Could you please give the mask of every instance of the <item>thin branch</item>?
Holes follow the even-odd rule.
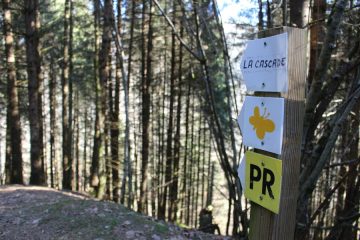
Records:
[[[323,209],[329,205],[330,201],[332,196],[335,192],[342,184],[346,179],[349,174],[349,172],[347,172],[333,188],[326,194],[325,198],[321,203],[316,210],[312,215],[307,225],[307,228],[311,227],[310,226],[318,215]]]
[[[328,68],[330,62],[330,58],[332,53],[335,48],[338,30],[346,7],[349,0],[340,0],[336,2],[336,3],[329,17],[329,20],[331,16],[331,21],[328,21],[327,32],[325,39],[324,44],[321,50],[319,58],[316,65],[314,77],[313,77],[309,93],[307,97],[306,105],[305,109],[305,113],[303,138],[307,138],[309,127],[311,124],[314,117],[314,111],[320,99],[321,95],[321,89],[327,75],[326,72]]]
[[[324,168],[324,169],[328,169],[340,166],[349,165],[351,165],[352,164],[360,161],[360,159],[354,159],[352,160],[346,161],[339,163],[332,164]]]
[[[171,20],[164,11],[159,4],[157,0],[152,0],[158,8],[161,13],[164,17],[168,23],[169,25],[172,29],[176,37],[180,42],[183,47],[192,55],[200,62],[204,62],[206,60],[200,57],[193,51],[190,48],[181,37],[178,33],[172,21]]]
[[[320,157],[317,156],[318,152],[314,151],[311,161],[314,159],[318,159],[316,164],[311,173],[307,176],[306,181],[302,184],[300,189],[299,196],[300,201],[302,201],[308,197],[312,192],[315,187],[317,181],[326,163],[329,159],[329,156],[333,149],[333,147],[341,130],[342,126],[348,115],[353,108],[356,103],[358,103],[360,95],[360,87],[358,87],[350,97],[346,101],[343,106],[344,110],[343,111],[339,110],[336,116],[334,116],[333,121],[334,121],[330,135],[326,138],[327,140],[324,148],[322,149]],[[321,146],[316,147],[321,149]]]

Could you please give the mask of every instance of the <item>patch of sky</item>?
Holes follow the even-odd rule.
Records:
[[[229,53],[234,72],[235,78],[239,80],[239,84],[242,80],[240,66],[240,58],[241,58],[245,43],[248,38],[247,34],[250,29],[255,30],[258,22],[258,1],[252,0],[217,0],[218,6],[221,16],[225,33],[229,49]],[[240,91],[245,92],[244,84],[240,84]]]
[[[222,19],[224,24],[228,24],[232,22],[234,22],[242,24],[247,24],[255,26],[257,23],[257,1],[251,0],[218,0],[218,4],[220,12],[222,16]]]

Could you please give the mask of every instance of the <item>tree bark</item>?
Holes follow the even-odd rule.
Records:
[[[72,88],[70,88],[70,82],[71,74],[70,70],[72,51],[71,52],[72,39],[71,34],[72,36],[71,28],[72,20],[72,7],[73,3],[72,0],[66,0],[65,3],[64,31],[63,59],[62,74],[62,114],[63,140],[62,144],[63,158],[63,182],[62,184],[64,189],[72,190],[74,185],[73,180],[74,179],[73,172],[72,143],[72,134],[71,123],[72,119],[70,118],[71,112],[70,104],[71,102]]]
[[[97,190],[97,198],[103,199],[105,194],[106,188],[106,160],[103,155],[103,151],[106,146],[103,146],[106,133],[106,128],[104,120],[106,119],[107,99],[107,82],[109,78],[111,68],[108,60],[111,49],[112,34],[113,28],[114,19],[113,10],[113,0],[105,0],[103,14],[103,23],[102,42],[101,47],[99,53],[99,78],[100,82],[99,86],[100,100],[100,108],[98,113],[99,117],[99,144],[96,150],[99,157],[99,184]]]
[[[262,31],[264,27],[263,16],[263,2],[262,0],[258,0],[259,11],[258,12],[258,31]]]
[[[162,202],[163,202],[161,214],[160,219],[165,219],[167,200],[169,187],[168,184],[172,181],[173,171],[172,167],[173,163],[173,143],[172,139],[173,135],[173,111],[174,107],[175,89],[175,60],[176,56],[175,49],[176,48],[175,35],[173,30],[172,36],[171,59],[170,87],[169,113],[168,125],[167,132],[166,155],[165,172],[165,185],[163,194],[163,198]],[[168,209],[168,216],[169,220],[171,220],[170,216],[172,215],[172,210],[170,206]],[[173,16],[174,20],[176,17],[176,6],[174,1],[174,8],[173,6],[174,11]]]
[[[311,85],[311,82],[314,76],[315,68],[318,57],[321,50],[321,46],[324,39],[325,33],[325,29],[324,22],[326,14],[326,0],[314,0],[312,9],[311,14],[311,20],[315,24],[311,26],[310,31],[310,54],[309,71],[307,84]]]
[[[290,26],[301,28],[305,27],[309,19],[309,0],[291,0],[289,1],[290,9]]]
[[[150,112],[150,89],[152,77],[152,61],[153,39],[152,16],[152,1],[149,1],[149,16],[148,23],[147,46],[147,55],[146,68],[144,64],[142,71],[142,109],[142,157],[141,176],[140,197],[138,211],[143,212],[146,207],[146,200],[148,172],[149,144],[149,134]],[[145,24],[146,1],[143,1],[143,24]],[[145,58],[145,50],[142,56],[142,58]],[[145,41],[143,41],[143,46],[145,49]],[[143,27],[143,31],[145,30]],[[142,63],[145,64],[145,62]]]
[[[116,49],[117,53],[116,62],[115,84],[114,95],[115,93],[114,101],[111,107],[111,145],[112,171],[113,193],[113,201],[119,203],[120,201],[120,183],[119,172],[120,168],[119,149],[119,137],[120,133],[119,124],[119,115],[120,93],[120,87],[121,69],[119,56],[120,52],[119,53],[120,49]],[[119,0],[117,4],[117,9],[118,13],[117,18],[117,27],[118,29],[117,34],[121,35],[121,5],[122,1]]]
[[[5,48],[7,72],[7,96],[8,100],[7,111],[7,134],[10,134],[10,137],[6,137],[7,141],[6,145],[11,149],[11,155],[5,159],[11,163],[5,164],[11,168],[5,171],[10,172],[9,176],[5,176],[9,178],[5,181],[12,184],[23,184],[23,171],[22,162],[21,139],[21,126],[19,108],[19,100],[18,95],[16,71],[15,60],[15,53],[14,40],[12,28],[12,16],[10,8],[11,0],[3,0],[3,23],[5,43]],[[8,139],[10,141],[8,144]]]
[[[174,138],[174,149],[173,180],[170,186],[170,205],[172,216],[168,216],[170,217],[170,221],[175,222],[177,221],[178,203],[178,190],[179,178],[180,152],[181,142],[180,144],[181,126],[181,121],[182,99],[182,87],[183,83],[182,79],[183,67],[183,48],[181,45],[179,51],[178,74],[178,80],[177,84],[178,88],[177,104],[176,121],[176,130]],[[180,28],[180,36],[182,39],[184,31],[184,27],[182,25]]]
[[[180,192],[182,200],[181,210],[180,215],[181,213],[180,219],[184,219],[182,220],[187,224],[188,224],[186,216],[188,215],[187,212],[187,207],[189,204],[187,200],[187,187],[188,189],[187,182],[189,181],[188,176],[188,154],[189,124],[190,100],[191,88],[190,81],[186,81],[187,87],[187,89],[185,109],[185,141],[184,150],[183,171],[182,176],[183,174],[181,194]],[[189,79],[191,79],[191,74],[189,74]]]
[[[129,52],[127,78],[123,76],[124,81],[123,82],[124,90],[125,112],[125,133],[124,156],[124,166],[123,177],[121,183],[121,197],[120,201],[123,205],[125,201],[126,181],[129,176],[131,170],[130,147],[130,134],[129,129],[130,131],[129,114],[129,89],[131,77],[132,65],[132,53],[133,45],[134,31],[135,9],[136,5],[134,0],[131,3],[131,17],[130,29]]]
[[[50,109],[50,183],[52,188],[56,186],[59,187],[58,184],[60,183],[55,182],[56,180],[56,175],[58,171],[57,166],[58,166],[56,150],[57,145],[56,136],[57,132],[56,119],[56,110],[57,106],[56,99],[56,75],[54,63],[53,59],[51,59],[50,66],[50,80],[49,87]]]
[[[25,36],[27,64],[28,84],[29,108],[30,136],[31,150],[30,156],[31,160],[31,167],[30,184],[37,185],[45,185],[45,178],[43,148],[43,132],[42,109],[42,93],[43,91],[42,86],[43,79],[41,65],[41,60],[39,39],[40,23],[39,0],[24,0],[25,24],[26,32]]]
[[[99,50],[100,38],[99,34],[100,22],[100,0],[93,0],[94,10],[94,26],[95,44],[94,65],[95,95],[96,99],[95,100],[95,121],[94,132],[93,149],[91,167],[91,178],[90,185],[96,189],[99,185],[99,162],[100,146],[101,142],[100,133],[101,128],[100,123],[100,110],[101,106],[100,101],[100,94],[101,86],[99,78]]]

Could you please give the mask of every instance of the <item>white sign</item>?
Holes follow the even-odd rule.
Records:
[[[281,154],[283,135],[284,109],[284,98],[260,97],[246,96],[244,103],[239,116],[238,121],[242,134],[244,145],[260,149],[274,153]]]
[[[287,92],[288,88],[288,36],[286,32],[275,36],[253,40],[248,41],[247,45],[241,60],[241,68],[243,77],[248,91],[277,92]]]

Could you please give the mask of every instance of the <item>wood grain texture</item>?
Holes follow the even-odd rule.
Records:
[[[285,240],[294,239],[296,208],[299,184],[300,156],[300,151],[304,113],[305,91],[305,86],[307,70],[306,60],[307,50],[307,32],[306,30],[287,27],[283,27],[279,32],[279,28],[261,32],[258,37],[269,37],[284,32],[288,32],[288,63],[289,85],[288,93],[282,95],[285,99],[285,113],[283,139],[282,155],[277,157],[282,159],[283,169],[282,185],[279,214],[274,214],[266,209],[252,202],[249,238],[252,240],[264,240],[268,239],[277,240]],[[267,96],[277,97],[278,93],[266,93]],[[256,92],[255,95],[265,95]]]

